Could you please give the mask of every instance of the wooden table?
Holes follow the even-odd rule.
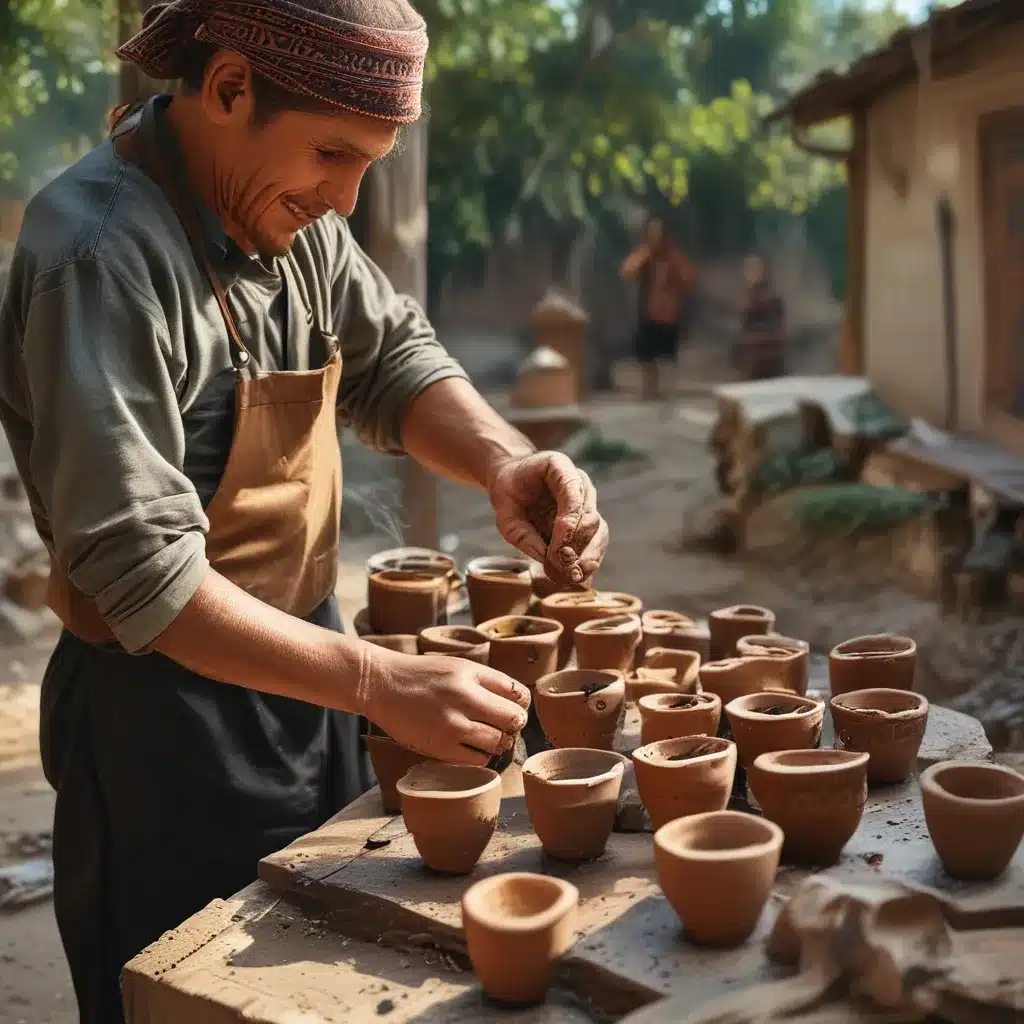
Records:
[[[241,1021],[275,1024],[357,1024],[362,1021],[412,1022],[501,1021],[510,1024],[615,1020],[664,996],[685,993],[689,1005],[777,975],[763,955],[763,942],[786,895],[807,872],[784,868],[755,936],[736,951],[712,952],[697,949],[681,939],[678,921],[657,887],[648,833],[614,833],[605,856],[589,866],[564,866],[545,860],[527,819],[516,766],[507,771],[500,827],[471,879],[444,879],[426,875],[401,821],[383,813],[376,790],[364,795],[329,823],[260,864],[260,880],[228,900],[215,902],[135,958],[124,970],[125,1003],[129,1024],[218,1024]],[[543,870],[571,878],[582,892],[579,941],[563,962],[558,988],[542,1007],[512,1012],[485,1003],[464,954],[458,900],[467,884],[489,871]],[[903,785],[872,792],[860,829],[831,874],[850,878],[879,872],[939,888],[977,906],[992,907],[995,921],[1009,898],[1024,903],[1024,848],[999,884],[970,886],[952,882],[939,870],[923,821],[915,779]],[[933,706],[919,765],[952,758],[984,760],[992,754],[978,722],[966,716]],[[629,715],[622,746],[636,745],[636,716]]]

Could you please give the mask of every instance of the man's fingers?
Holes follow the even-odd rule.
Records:
[[[480,685],[494,694],[514,703],[524,711],[528,711],[532,701],[529,689],[510,677],[494,670],[482,674],[477,678]]]
[[[511,545],[534,560],[543,562],[545,558],[547,547],[537,530],[525,519],[518,515],[502,515],[499,510],[497,521],[500,534]]]
[[[465,719],[461,724],[459,740],[463,745],[473,750],[485,753],[488,757],[504,753],[510,745],[510,737],[505,733],[486,724]]]
[[[595,532],[584,550],[580,555],[577,563],[578,567],[583,573],[586,578],[596,572],[602,562],[608,546],[610,533],[607,523],[598,515],[599,522]]]

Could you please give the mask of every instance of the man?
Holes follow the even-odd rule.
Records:
[[[749,256],[743,262],[745,292],[740,309],[740,331],[734,347],[733,363],[746,379],[767,379],[783,375],[785,369],[786,325],[785,305],[774,284],[768,265],[760,256]]]
[[[621,270],[622,280],[639,280],[641,286],[639,320],[635,341],[636,353],[642,371],[642,396],[646,401],[661,398],[659,363],[676,359],[679,337],[683,328],[682,303],[693,287],[695,274],[692,266],[669,235],[665,225],[659,219],[652,219],[648,226],[645,240],[626,259]]]
[[[84,1023],[120,1021],[119,972],[126,960],[216,897],[226,897],[253,879],[258,859],[316,827],[359,791],[356,714],[376,722],[398,741],[441,759],[479,764],[505,749],[526,718],[529,694],[504,674],[454,658],[413,658],[343,637],[335,600],[340,484],[336,415],[380,451],[405,452],[441,475],[486,490],[505,539],[579,584],[601,563],[608,539],[589,479],[561,454],[536,452],[491,409],[440,346],[417,304],[398,294],[354,242],[346,224],[365,170],[393,148],[400,125],[418,119],[426,37],[424,23],[403,0],[179,0],[154,10],[120,54],[154,79],[183,79],[182,92],[156,99],[116,125],[114,137],[50,184],[29,205],[0,316],[0,414],[41,533],[53,556],[50,602],[66,624],[43,680],[41,742],[45,773],[57,792],[54,832],[55,908]],[[558,505],[549,544],[538,534],[532,509]]]

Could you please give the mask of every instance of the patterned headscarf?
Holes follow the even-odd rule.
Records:
[[[185,43],[194,39],[238,52],[249,60],[254,70],[276,85],[352,111],[400,123],[410,123],[419,119],[427,36],[425,22],[406,30],[372,29],[346,22],[283,0],[174,0],[153,6],[146,13],[141,31],[117,49],[117,55],[155,80],[181,78]]]

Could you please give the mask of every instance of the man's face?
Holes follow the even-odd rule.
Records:
[[[249,124],[246,131],[238,133],[224,153],[222,182],[232,219],[263,258],[285,255],[298,232],[332,209],[344,217],[353,212],[362,178],[371,163],[389,154],[397,139],[397,125],[346,111],[326,115],[289,112],[278,113],[264,125]]]

